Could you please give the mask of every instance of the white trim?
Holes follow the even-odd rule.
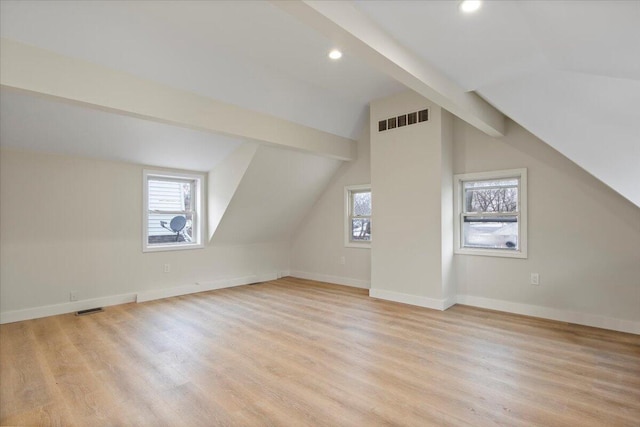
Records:
[[[442,311],[451,306],[453,302],[453,298],[437,299],[414,295],[391,291],[380,289],[370,289],[369,293],[369,297],[390,301],[413,305]]]
[[[277,273],[277,279],[289,276],[291,276],[291,274],[290,270],[282,270],[278,272]]]
[[[194,284],[187,285],[169,288],[158,289],[140,292],[137,295],[136,302],[138,303],[155,300],[196,293],[250,284],[263,281],[256,275],[250,275],[237,278],[224,279],[208,282],[198,282]]]
[[[205,193],[204,188],[205,174],[190,172],[183,172],[143,169],[142,216],[142,253],[180,250],[203,249],[206,223],[205,219],[204,202]],[[194,181],[196,187],[194,192],[195,196],[194,216],[196,220],[195,229],[195,234],[196,242],[190,243],[159,245],[148,246],[148,177],[153,177]]]
[[[93,308],[110,306],[128,303],[135,302],[136,298],[136,293],[110,296],[84,300],[44,306],[18,310],[8,311],[0,313],[0,324],[10,323],[14,322],[70,313]]]
[[[446,310],[451,307],[457,303],[457,296],[455,295],[453,295],[448,297],[443,300],[443,310]]]
[[[190,250],[197,249],[204,249],[204,243],[198,244],[193,243],[191,244],[155,245],[151,247],[142,248],[144,253],[148,253],[168,251]]]
[[[456,303],[465,305],[552,320],[640,335],[640,321],[620,319],[595,314],[581,313],[547,307],[467,295],[459,295],[441,300],[378,289],[370,289],[369,297],[392,301],[439,310],[445,310]],[[69,313],[99,307],[105,307],[134,302],[141,302],[243,285],[265,281],[274,280],[278,273],[269,273],[265,274],[245,276],[171,288],[135,293],[117,295],[11,311],[0,313],[0,324],[15,322]],[[300,278],[361,288],[369,288],[369,281],[297,271],[283,271],[279,274],[289,275]]]
[[[640,335],[640,321],[627,320],[614,318],[600,315],[576,312],[553,308],[480,297],[469,295],[457,295],[457,303],[465,305],[524,315],[594,327],[635,334]]]
[[[577,312],[541,306],[467,295],[459,295],[440,300],[414,295],[379,289],[370,289],[369,296],[375,298],[418,306],[439,310],[445,310],[455,304],[460,304],[510,313],[587,326],[640,335],[640,321],[613,318],[601,315]]]
[[[373,194],[371,190],[371,184],[361,184],[357,185],[349,185],[344,187],[344,218],[343,222],[344,226],[344,246],[349,248],[370,249],[373,236],[371,236],[371,240],[364,242],[353,242],[350,238],[351,234],[350,223],[351,193],[355,191],[367,190],[372,193],[372,197],[373,199]]]
[[[471,255],[516,258],[526,259],[528,255],[527,251],[528,243],[527,191],[528,185],[526,168],[473,173],[457,174],[454,175],[454,254],[459,255]],[[503,179],[506,178],[519,178],[518,193],[518,213],[519,217],[518,222],[518,243],[519,249],[516,251],[508,250],[472,248],[466,248],[462,246],[462,237],[461,232],[463,205],[462,199],[463,195],[462,186],[464,181],[476,181],[494,179]]]
[[[273,272],[264,273],[257,275],[257,281],[250,283],[259,283],[277,280],[279,278],[278,276],[278,272],[276,271],[271,271]]]
[[[528,256],[521,251],[516,251],[505,249],[484,249],[480,248],[476,249],[470,248],[457,248],[453,250],[455,255],[468,255],[481,256],[500,257],[509,258],[526,259]]]
[[[288,274],[292,277],[323,282],[348,286],[359,288],[368,289],[370,288],[370,281],[352,278],[322,274],[318,273],[310,272],[306,272],[293,270]]]
[[[197,282],[194,284],[170,288],[159,289],[143,292],[137,294],[136,302],[140,303],[143,302],[202,292],[245,285],[270,281],[277,279],[277,272],[264,273],[266,274],[242,276],[243,277],[223,279],[207,282]]]
[[[5,312],[0,313],[0,324],[9,323],[75,312],[81,310],[99,307],[104,307],[134,302],[142,302],[183,295],[257,283],[274,280],[278,277],[275,271],[269,273],[217,280],[208,282],[199,282],[195,284],[140,292],[120,295],[110,296],[52,305]]]

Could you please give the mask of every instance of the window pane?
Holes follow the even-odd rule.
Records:
[[[158,244],[185,243],[193,242],[193,214],[187,214],[180,215],[170,214],[166,214],[150,213],[148,217],[148,245]]]
[[[465,217],[463,227],[463,246],[469,248],[480,248],[497,249],[518,250],[518,228],[517,217],[496,217],[474,218]]]
[[[202,189],[203,175],[187,173],[182,174],[169,172],[144,170],[144,195],[145,207],[142,220],[144,224],[143,252],[200,248],[204,247],[202,235],[201,214],[203,193]]]
[[[465,212],[516,212],[518,209],[518,196],[517,179],[516,186],[496,185],[492,187],[465,188],[464,192],[465,202]],[[491,184],[507,182],[505,181],[491,181]],[[464,187],[476,183],[467,182]],[[478,182],[481,183],[488,183],[489,181]]]
[[[187,181],[179,181],[157,180],[150,179],[148,182],[148,210],[181,211],[188,210],[191,205],[192,183]]]
[[[351,241],[371,241],[371,223],[370,218],[352,218],[351,223]]]
[[[358,192],[353,194],[353,216],[371,216],[371,192]]]

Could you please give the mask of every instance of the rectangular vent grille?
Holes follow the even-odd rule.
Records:
[[[95,313],[103,312],[104,311],[102,307],[97,307],[99,308],[94,308],[85,310],[81,310],[76,312],[76,316],[80,316],[87,315]]]
[[[378,131],[381,132],[418,123],[425,122],[429,120],[429,109],[425,109],[420,111],[404,114],[379,121],[378,126]]]

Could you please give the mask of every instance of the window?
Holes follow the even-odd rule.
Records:
[[[177,173],[145,170],[143,174],[144,200],[143,213],[143,252],[200,248],[204,247],[203,240],[203,220],[202,215],[203,193],[203,175]]]
[[[371,217],[372,209],[371,190],[370,185],[357,185],[345,187],[345,246],[352,247],[369,248],[371,239]]]
[[[455,228],[455,253],[462,254],[527,258],[527,207],[526,203],[527,173],[526,168],[502,171],[454,175],[455,187],[456,221]]]

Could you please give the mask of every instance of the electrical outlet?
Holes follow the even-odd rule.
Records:
[[[346,258],[347,257],[343,256],[340,259],[340,264],[342,265],[346,265]]]
[[[163,272],[165,273],[169,273],[171,269],[170,264],[169,265],[168,263],[163,265]]]
[[[69,296],[69,300],[73,302],[78,300],[77,293],[76,291],[72,291],[74,292],[70,292]]]
[[[539,279],[539,274],[537,273],[531,273],[530,278],[530,283],[533,285],[538,285],[540,284]]]

